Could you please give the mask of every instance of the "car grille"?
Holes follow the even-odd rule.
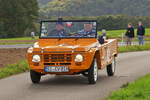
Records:
[[[70,54],[45,54],[44,57],[44,62],[71,62],[72,60],[72,55]]]

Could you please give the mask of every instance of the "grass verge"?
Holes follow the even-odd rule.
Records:
[[[111,96],[105,99],[106,100],[150,100],[150,83],[149,85],[150,81],[150,75],[147,75],[143,77],[130,84],[129,84],[124,88],[123,88],[116,92],[113,92]]]
[[[21,40],[36,40],[40,37],[37,36],[33,39],[30,37],[25,37],[13,38],[1,39],[0,40],[7,40],[5,41],[13,40],[11,41],[15,40],[13,41]]]
[[[123,46],[119,47],[118,51],[120,52],[118,53],[129,52],[141,51],[145,51],[150,50],[150,44],[146,44],[144,45],[139,45],[127,46]]]
[[[124,36],[126,32],[126,30],[108,30],[106,35],[107,35],[108,38],[115,38],[122,37],[122,33]],[[150,36],[150,28],[146,28],[145,30],[146,32],[145,31],[145,36]],[[135,29],[135,36],[137,36],[137,29]],[[101,34],[101,31],[100,31],[97,33]]]
[[[148,42],[149,41],[150,43],[150,37],[146,37],[145,39],[144,37],[144,41]],[[131,40],[134,42],[138,42],[138,38],[136,37]],[[115,38],[119,41],[117,42],[121,42],[123,40],[120,38]],[[124,42],[128,41],[126,39],[126,37],[123,38]]]
[[[122,89],[118,90],[120,91],[113,92],[111,96],[105,99],[106,100],[150,100],[150,83],[149,85],[150,81],[150,75],[147,75],[130,84],[125,84]],[[142,46],[134,45],[136,46],[125,46],[119,47],[119,51],[120,53],[123,52],[128,52],[143,51],[150,50],[150,44],[146,44]]]
[[[29,70],[29,66],[28,65],[27,60],[23,60],[21,61],[20,61],[15,64],[9,64],[9,65],[5,67],[0,69],[0,79],[7,77],[12,75],[17,74],[24,72],[27,72]]]

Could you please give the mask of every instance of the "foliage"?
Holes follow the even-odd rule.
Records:
[[[40,6],[45,4],[53,0],[37,0]]]
[[[27,72],[29,70],[29,66],[28,65],[27,60],[22,60],[24,61],[21,61],[15,64],[11,64],[5,67],[0,69],[0,79],[2,79],[2,78],[10,76],[16,74],[24,72]]]
[[[99,25],[98,28],[99,30],[103,29],[112,30],[120,29],[124,29],[126,28],[128,23],[132,23],[135,29],[137,26],[138,21],[142,21],[145,27],[150,27],[150,22],[149,24],[150,19],[149,15],[150,15],[149,9],[150,9],[149,3],[150,5],[150,0],[108,0],[52,0],[52,1],[44,5],[40,6],[40,14],[42,17],[43,18],[47,18],[52,19],[60,16],[64,16],[65,18],[72,19],[94,19],[98,20]]]
[[[132,23],[133,27],[136,28],[137,28],[138,21],[142,21],[145,28],[146,26],[146,28],[150,27],[150,16],[137,16],[121,15],[105,15],[103,16],[89,16],[75,17],[76,16],[68,17],[63,17],[64,20],[75,20],[73,19],[80,20],[97,20],[98,24],[98,30],[100,31],[101,29],[114,30],[126,29],[127,28],[127,24],[130,23]],[[53,18],[48,18],[52,20],[55,19],[56,21],[57,17],[51,17]]]
[[[34,23],[37,18],[38,14],[38,4],[36,0],[0,0],[0,13],[1,11],[0,16],[0,38],[5,38],[16,37],[20,37],[25,35],[25,31],[28,29],[34,29]]]
[[[49,17],[55,17],[59,15],[58,13],[59,13],[63,16],[97,16],[113,14],[113,15],[120,14],[125,14],[135,16],[149,16],[150,14],[149,10],[150,8],[150,0],[51,0],[51,2],[47,3],[46,4],[41,6],[41,8],[40,12],[45,14]],[[46,1],[48,0],[43,0],[43,2]]]

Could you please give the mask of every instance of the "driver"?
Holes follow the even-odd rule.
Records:
[[[57,22],[56,25],[56,29],[55,29],[48,33],[48,36],[59,36],[60,37],[65,36],[65,30],[62,22]]]
[[[89,36],[93,35],[92,24],[88,22],[84,24],[84,29],[78,32],[78,35],[82,36],[86,36],[91,37]],[[94,33],[94,35],[95,35],[95,34]]]

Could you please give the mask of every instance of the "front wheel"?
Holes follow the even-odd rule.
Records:
[[[90,68],[88,71],[88,78],[89,84],[95,84],[98,78],[98,68],[96,59],[95,57]]]
[[[32,83],[37,84],[35,83],[39,83],[41,78],[41,74],[36,72],[32,70],[30,70],[30,77],[32,81]]]
[[[116,67],[116,59],[115,56],[111,64],[107,66],[107,75],[110,76],[114,76]]]

